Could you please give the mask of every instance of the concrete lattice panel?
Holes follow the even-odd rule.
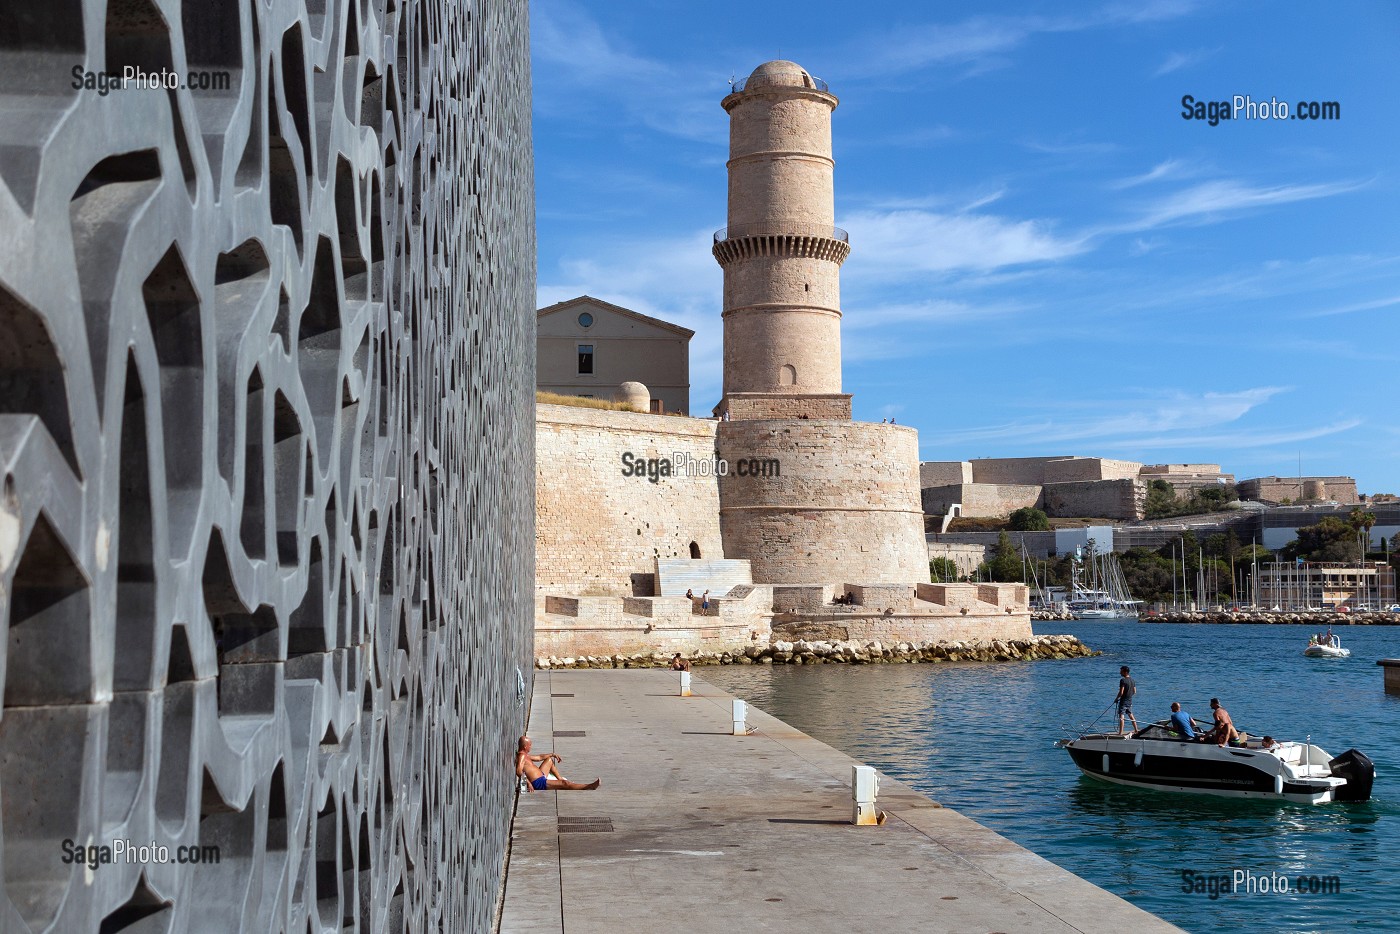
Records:
[[[480,931],[491,925],[514,785],[509,757],[523,721],[532,619],[534,252],[525,2],[520,0],[0,0],[0,612],[6,627],[0,731],[0,931]],[[130,67],[228,72],[226,91],[74,89],[74,73]],[[73,845],[219,846],[218,864],[64,862]]]

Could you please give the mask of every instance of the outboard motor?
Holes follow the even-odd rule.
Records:
[[[1350,749],[1329,761],[1328,765],[1331,776],[1345,779],[1347,783],[1335,792],[1334,798],[1338,801],[1367,801],[1371,795],[1375,771],[1373,762],[1364,754],[1354,749]]]

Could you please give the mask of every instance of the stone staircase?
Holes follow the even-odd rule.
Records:
[[[750,561],[737,559],[656,559],[656,592],[659,597],[684,596],[688,588],[698,598],[708,589],[712,597],[723,597],[736,587],[753,587]]]

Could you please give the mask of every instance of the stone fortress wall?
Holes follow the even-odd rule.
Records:
[[[1005,516],[1018,509],[1028,507],[1040,508],[1043,504],[1043,487],[1035,485],[998,484],[986,483],[969,483],[947,486],[929,486],[921,490],[921,503],[924,513],[931,516],[944,516],[953,504],[961,504],[961,514],[968,517]]]
[[[1146,498],[1145,484],[1133,479],[1105,479],[1088,481],[1047,484],[1043,489],[1043,506],[1047,516],[1061,518],[1086,517],[1098,517],[1131,521],[1143,518]]]
[[[535,648],[540,658],[663,652],[728,651],[769,642],[771,619],[827,620],[854,638],[963,639],[1028,638],[1024,587],[927,589],[929,553],[917,504],[916,431],[903,426],[818,420],[716,421],[553,405],[537,405]],[[693,541],[701,554],[696,566],[719,559],[749,559],[754,584],[714,593],[709,614],[682,596],[656,596],[657,559],[688,559]],[[624,477],[621,456],[707,459],[718,452],[730,469],[729,477]],[[762,464],[776,459],[779,475],[738,478],[738,462]],[[738,535],[724,524],[730,509],[747,515]],[[860,603],[850,607],[830,605],[835,594],[857,592]]]
[[[1313,501],[1333,501],[1343,505],[1354,505],[1361,502],[1355,480],[1349,477],[1279,477],[1271,476],[1240,481],[1237,488],[1241,499],[1274,502],[1281,502],[1286,499],[1295,502],[1302,500]]]
[[[927,581],[928,559],[924,544],[917,471],[917,431],[903,426],[824,420],[754,420],[721,422],[716,441],[720,456],[733,465],[743,460],[774,461],[781,467],[777,475],[743,476],[735,471],[720,481],[720,514],[726,554],[746,556],[752,563],[755,581],[778,584],[854,581]]]
[[[694,541],[702,558],[722,558],[719,491],[716,476],[650,478],[624,475],[624,453],[643,459],[689,460],[709,464],[715,456],[716,421],[557,405],[536,406],[536,592],[602,596],[649,596],[656,558],[690,557]]]
[[[964,517],[1004,517],[1014,510],[1032,505],[1045,511],[1049,516],[1066,518],[1091,517],[1136,520],[1143,518],[1147,484],[1156,479],[1167,481],[1179,495],[1187,495],[1198,489],[1233,482],[1233,476],[1221,473],[1217,464],[1143,465],[1135,462],[1096,457],[1054,456],[925,462],[920,464],[921,500],[926,515],[945,516],[952,505],[959,504]]]
[[[50,931],[490,931],[516,787],[508,755],[525,722],[530,659],[534,239],[526,8],[519,0],[230,3],[210,0],[68,0],[8,5],[0,15],[0,231],[0,616],[6,628],[0,779],[4,930]],[[72,90],[73,63],[89,67],[229,71],[228,91]],[[218,863],[63,864],[63,842],[218,847]]]

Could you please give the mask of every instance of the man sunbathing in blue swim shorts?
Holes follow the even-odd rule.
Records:
[[[516,776],[525,776],[533,790],[596,790],[600,785],[599,778],[588,784],[566,780],[558,771],[558,763],[563,758],[553,753],[539,755],[531,753],[532,744],[530,738],[522,736],[519,741],[516,765]]]

